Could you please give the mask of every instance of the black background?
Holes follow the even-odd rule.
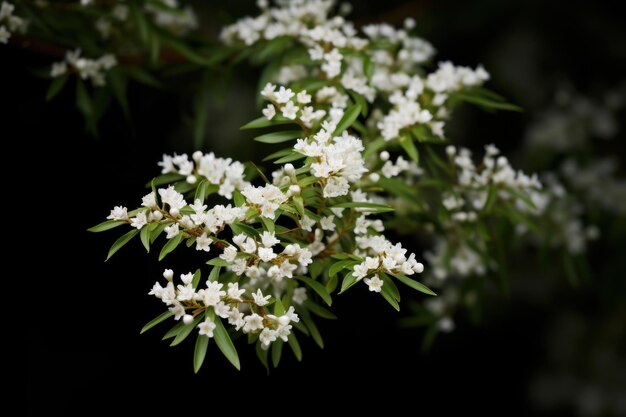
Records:
[[[146,181],[158,173],[156,162],[163,152],[191,151],[190,131],[181,125],[181,94],[151,91],[137,86],[131,87],[132,126],[115,107],[104,118],[99,139],[86,134],[71,93],[66,92],[49,105],[43,102],[48,81],[35,78],[30,71],[50,60],[15,48],[0,46],[3,105],[3,137],[8,148],[19,147],[4,157],[24,160],[22,168],[5,173],[24,197],[5,196],[5,211],[26,205],[29,220],[8,220],[19,236],[17,251],[29,261],[8,259],[17,272],[8,278],[18,287],[12,297],[28,311],[28,323],[18,323],[26,332],[27,401],[23,408],[32,413],[39,409],[49,415],[89,415],[104,411],[160,415],[171,409],[180,414],[215,413],[218,408],[246,414],[312,411],[331,412],[330,399],[353,413],[385,407],[385,413],[470,413],[509,415],[539,415],[529,402],[529,384],[546,353],[546,324],[558,309],[569,308],[593,317],[601,308],[591,285],[576,289],[565,286],[556,298],[539,302],[504,297],[494,299],[483,323],[475,327],[461,318],[456,331],[439,339],[430,353],[420,352],[421,330],[398,330],[395,312],[380,297],[372,297],[363,287],[334,299],[339,320],[319,323],[326,345],[323,351],[301,337],[305,360],[299,364],[287,350],[280,367],[267,376],[251,349],[239,343],[242,371],[233,370],[212,343],[203,370],[194,376],[192,366],[193,342],[172,349],[160,341],[163,327],[139,336],[139,329],[162,310],[159,302],[146,294],[165,266],[202,265],[197,254],[172,254],[161,264],[135,241],[104,264],[105,253],[119,232],[91,235],[85,229],[101,221],[113,205],[138,206]],[[471,111],[464,114],[467,129],[458,139],[471,145],[492,142],[507,150],[517,146],[532,112],[549,103],[555,86],[564,79],[585,91],[601,91],[623,80],[625,40],[622,16],[604,5],[590,2],[497,1],[475,2],[386,2],[354,5],[357,23],[399,18],[398,14],[413,12],[426,37],[438,48],[438,58],[469,66],[484,62],[495,80],[489,85],[529,110],[523,114],[487,114]],[[264,154],[242,139],[236,127],[254,116],[248,112],[229,107],[215,110],[210,117],[206,149],[220,149],[220,154],[259,161]],[[246,100],[241,108],[247,109],[253,97],[255,70],[239,70],[244,83],[233,100]],[[220,132],[225,114],[232,120],[233,140]],[[11,311],[5,319],[13,321],[22,315],[21,309]],[[35,171],[36,181],[22,181],[20,175]],[[22,279],[28,282],[27,292],[19,296]],[[565,409],[552,415],[569,415],[571,410]]]

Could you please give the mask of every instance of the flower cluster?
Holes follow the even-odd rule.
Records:
[[[321,304],[331,305],[333,293],[340,288],[340,294],[360,281],[398,310],[400,297],[395,281],[432,296],[434,292],[412,277],[425,271],[422,262],[401,243],[392,243],[384,233],[387,228],[399,232],[398,240],[419,235],[427,238],[429,247],[424,256],[431,266],[426,279],[444,293],[444,301],[424,305],[436,318],[440,330],[453,329],[452,313],[461,297],[457,278],[483,275],[502,266],[495,261],[488,219],[537,219],[551,201],[537,176],[515,170],[494,145],[487,145],[484,157],[476,164],[469,150],[448,145],[442,158],[431,144],[445,141],[444,128],[455,106],[464,101],[497,107],[504,105],[482,86],[490,77],[480,65],[474,69],[442,62],[430,73],[424,65],[432,61],[435,51],[430,43],[414,35],[415,21],[407,19],[402,29],[383,24],[366,26],[362,34],[342,16],[332,16],[333,0],[278,1],[276,7],[260,1],[261,15],[242,19],[222,30],[221,39],[231,48],[257,48],[259,60],[278,57],[268,71],[260,94],[265,103],[261,116],[242,129],[267,129],[255,139],[263,143],[288,145],[268,157],[277,167],[261,176],[265,182],[253,182],[240,162],[200,152],[162,157],[162,173],[138,210],[116,207],[100,229],[105,230],[125,223],[134,228],[113,245],[113,253],[137,233],[148,250],[164,232],[166,240],[159,257],[163,258],[183,242],[202,252],[211,252],[213,269],[203,289],[195,273],[181,276],[182,284],[174,285],[168,271],[166,288],[157,283],[151,293],[165,302],[174,318],[184,323],[167,334],[183,337],[193,325],[203,337],[220,330],[220,319],[228,320],[234,332],[247,333],[249,342],[257,344],[258,352],[271,346],[277,356],[282,342],[287,340],[297,356],[294,328],[318,338],[311,316],[333,317]],[[375,217],[395,209],[402,216]],[[232,359],[232,351],[220,348]]]
[[[28,25],[28,22],[22,18],[14,14],[15,6],[7,1],[3,1],[0,5],[0,43],[7,43],[10,38],[12,33],[19,32],[25,33]]]
[[[234,161],[230,158],[220,158],[215,156],[212,152],[205,154],[200,151],[195,151],[190,160],[187,154],[175,155],[163,155],[163,159],[159,164],[162,168],[161,174],[177,174],[185,177],[186,182],[190,184],[195,184],[200,179],[206,179],[209,184],[218,186],[218,194],[232,200],[232,193],[236,190],[243,190],[251,185],[244,180],[244,165],[238,161]]]
[[[194,274],[190,273],[180,275],[181,284],[175,285],[174,280],[174,272],[170,269],[166,269],[163,274],[167,282],[165,288],[157,281],[149,293],[162,301],[176,320],[180,320],[187,325],[196,325],[200,336],[213,337],[216,326],[215,320],[225,319],[237,331],[241,331],[246,334],[257,334],[263,348],[266,349],[279,338],[286,342],[292,330],[292,323],[298,323],[300,320],[293,306],[279,316],[266,313],[264,307],[269,303],[270,295],[265,296],[259,288],[256,292],[249,292],[244,288],[240,288],[238,283],[230,283],[226,286],[222,283],[215,281],[207,280],[204,288],[198,289],[200,282],[194,282]]]
[[[90,59],[81,56],[81,50],[67,51],[65,60],[53,64],[50,73],[50,77],[59,77],[71,73],[75,73],[83,80],[89,80],[95,87],[100,87],[106,85],[105,75],[107,71],[117,65],[117,61],[114,55],[107,54],[97,59]]]

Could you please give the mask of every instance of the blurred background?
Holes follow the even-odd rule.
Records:
[[[300,363],[286,353],[279,368],[268,376],[251,349],[241,348],[242,372],[235,371],[211,345],[203,371],[194,376],[192,366],[193,342],[169,349],[158,330],[139,336],[139,329],[159,312],[162,306],[147,293],[164,268],[203,262],[195,253],[173,253],[161,264],[135,241],[104,264],[105,255],[116,234],[92,235],[85,230],[103,219],[113,205],[137,205],[147,180],[158,174],[157,162],[163,153],[191,152],[194,148],[188,99],[198,85],[182,77],[162,91],[135,84],[129,85],[130,123],[114,105],[103,117],[98,138],[87,134],[71,94],[62,94],[49,105],[44,100],[49,81],[35,76],[36,69],[49,65],[50,57],[9,45],[0,46],[4,139],[39,180],[19,186],[28,194],[24,204],[38,222],[17,240],[32,260],[15,268],[34,286],[27,291],[36,306],[29,308],[27,369],[27,412],[45,411],[49,415],[87,415],[103,411],[161,415],[171,408],[181,413],[213,412],[218,405],[239,413],[291,412],[331,412],[330,399],[353,412],[383,407],[390,412],[465,413],[553,416],[626,416],[626,259],[624,255],[624,195],[626,68],[626,19],[617,2],[515,0],[462,2],[389,0],[382,2],[355,2],[350,17],[359,25],[383,21],[398,25],[407,17],[415,18],[419,33],[437,47],[437,59],[472,66],[483,63],[493,78],[487,86],[525,109],[523,113],[486,113],[474,108],[461,108],[448,133],[454,143],[476,149],[493,142],[521,168],[540,171],[561,169],[565,152],[589,163],[602,159],[600,180],[581,184],[581,199],[599,192],[602,210],[586,214],[599,228],[600,238],[587,248],[589,269],[577,286],[569,283],[559,261],[515,258],[511,263],[511,294],[493,294],[480,324],[459,316],[455,332],[440,336],[428,352],[421,351],[422,330],[398,327],[398,315],[381,299],[372,299],[363,287],[334,300],[339,320],[319,323],[326,345],[322,352],[309,339],[303,342],[304,360]],[[266,152],[238,127],[257,116],[255,104],[259,68],[240,64],[233,73],[216,74],[213,78],[203,150],[259,163]],[[207,36],[215,36],[223,24],[256,11],[253,1],[229,2],[192,2]],[[595,188],[613,182],[612,195]],[[581,167],[568,168],[576,177]]]

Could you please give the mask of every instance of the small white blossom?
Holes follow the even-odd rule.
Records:
[[[260,307],[264,306],[268,304],[271,297],[271,295],[264,296],[260,289],[257,289],[256,293],[252,293],[252,296],[254,300],[255,304],[256,304]]]
[[[199,334],[202,335],[212,338],[214,336],[213,331],[215,330],[216,326],[216,325],[210,318],[206,318],[203,322],[199,323],[197,327],[199,328]]]
[[[364,281],[368,286],[370,291],[375,292],[381,292],[382,288],[384,282],[377,276],[379,275],[375,275],[371,278],[365,278]]]

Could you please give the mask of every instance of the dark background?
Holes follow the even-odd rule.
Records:
[[[605,349],[624,353],[624,261],[619,258],[621,247],[600,242],[590,255],[597,272],[590,283],[572,289],[561,275],[550,276],[547,285],[531,277],[512,286],[526,296],[494,297],[482,323],[477,326],[460,317],[455,333],[440,337],[429,354],[420,352],[421,329],[398,329],[396,313],[380,298],[371,296],[363,287],[334,299],[339,321],[319,321],[326,347],[320,351],[311,341],[300,337],[305,359],[299,364],[286,349],[281,365],[268,376],[251,349],[239,343],[242,372],[232,369],[212,343],[201,373],[193,375],[191,341],[173,349],[160,340],[163,327],[139,336],[139,329],[162,310],[161,303],[146,294],[166,266],[185,272],[203,263],[195,253],[172,254],[161,264],[135,240],[105,264],[104,258],[118,231],[92,236],[85,229],[101,221],[114,205],[138,206],[146,181],[159,172],[156,163],[164,152],[191,151],[191,130],[185,126],[185,86],[167,93],[132,85],[130,92],[132,124],[114,107],[104,116],[99,139],[87,135],[70,93],[65,92],[49,106],[43,101],[48,82],[33,76],[32,71],[50,60],[15,48],[0,46],[0,79],[5,109],[2,113],[5,140],[12,158],[23,159],[23,169],[11,170],[24,197],[4,205],[26,206],[30,218],[23,224],[16,224],[19,248],[30,261],[17,261],[15,279],[26,279],[29,286],[24,300],[28,306],[26,380],[28,412],[43,411],[48,415],[89,415],[104,411],[160,415],[171,409],[186,414],[228,408],[234,413],[329,412],[331,399],[353,413],[383,407],[386,413],[440,413],[477,412],[483,415],[586,415],[579,401],[580,391],[565,383],[537,389],[537,376],[552,370],[590,379],[590,386],[602,379],[600,388],[626,394],[623,376],[607,379],[587,369],[594,356],[586,350],[570,352],[578,339],[582,345],[599,336],[592,331],[599,323],[616,322],[614,336],[604,338]],[[490,114],[472,110],[460,111],[452,140],[475,147],[492,141],[505,150],[519,148],[525,127],[535,114],[551,102],[556,88],[564,83],[590,94],[601,94],[624,81],[626,42],[623,16],[603,2],[526,1],[420,2],[389,1],[355,5],[354,20],[358,23],[389,21],[398,24],[408,15],[415,17],[421,32],[438,50],[437,59],[472,66],[482,62],[493,76],[489,86],[524,107],[527,112]],[[205,150],[216,150],[219,155],[260,162],[264,153],[236,128],[254,117],[254,92],[258,71],[243,66],[233,78],[237,81],[221,108],[216,104],[209,121]],[[555,339],[555,333],[573,321],[584,327],[577,339]],[[552,390],[568,400],[546,408],[540,400]],[[255,12],[243,3],[228,6],[234,16]],[[608,368],[625,369],[623,355],[608,360]],[[623,157],[624,141],[615,141],[609,151]],[[20,173],[35,171],[35,182],[19,181]],[[564,355],[573,355],[573,366],[559,362]]]

